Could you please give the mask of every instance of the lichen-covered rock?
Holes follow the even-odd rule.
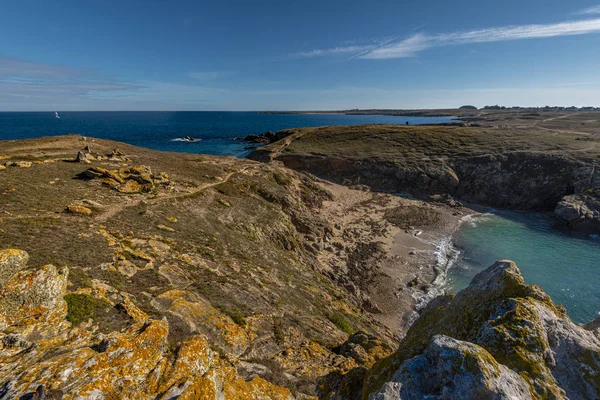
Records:
[[[11,166],[21,168],[28,168],[32,167],[33,163],[29,161],[11,161],[6,163],[6,166]]]
[[[539,287],[526,285],[516,265],[510,261],[499,261],[475,277],[469,287],[454,296],[440,296],[431,302],[400,343],[399,348],[394,355],[377,363],[367,375],[364,385],[363,398],[392,399],[419,398],[425,388],[415,386],[411,380],[410,369],[414,373],[421,362],[429,365],[428,371],[421,373],[431,376],[436,375],[454,383],[448,387],[442,379],[441,388],[448,398],[466,398],[459,393],[468,393],[474,385],[468,381],[476,375],[487,389],[497,388],[480,398],[513,398],[509,394],[521,387],[521,380],[525,382],[532,398],[565,398],[594,399],[600,397],[600,338],[591,331],[573,324],[561,306],[557,306]],[[445,364],[433,359],[431,354],[449,355],[443,347],[457,349],[466,354],[477,349],[479,355],[470,359],[475,375],[465,376],[464,372],[450,373]],[[433,339],[437,335],[443,335],[451,339]],[[482,371],[493,367],[495,372]]]
[[[384,384],[382,388],[369,397],[373,400],[394,400],[447,399],[451,398],[464,399],[515,399],[524,400],[531,399],[528,385],[517,373],[498,363],[485,349],[472,343],[459,341],[448,337],[439,335],[433,337],[429,346],[423,354],[403,362],[390,381]]]
[[[0,331],[5,334],[16,333],[26,336],[32,334],[37,337],[51,335],[51,330],[64,323],[64,318],[67,313],[67,307],[63,297],[66,293],[68,272],[67,268],[59,269],[51,265],[47,265],[36,271],[22,271],[13,276],[0,290]]]
[[[174,350],[168,344],[169,325],[166,319],[152,320],[136,306],[127,294],[123,293],[121,305],[133,319],[133,323],[124,329],[106,334],[98,333],[87,324],[74,327],[66,321],[67,307],[64,297],[67,293],[67,270],[48,265],[37,270],[17,272],[0,290],[0,398],[125,399],[196,399],[233,400],[242,399],[293,400],[289,389],[276,386],[257,376],[248,381],[238,375],[233,365],[212,349],[205,336],[199,334],[188,338]],[[218,318],[211,323],[224,322]]]
[[[183,321],[189,328],[193,332],[202,333],[210,338],[211,342],[226,354],[237,356],[241,355],[247,347],[249,341],[246,332],[228,316],[212,306],[209,302],[192,292],[180,290],[171,290],[162,294],[152,301],[152,305],[158,310],[169,314]]]
[[[169,183],[169,179],[167,174],[162,172],[156,175],[153,174],[150,167],[141,165],[122,168],[118,170],[110,170],[100,167],[92,167],[85,171],[81,176],[87,179],[100,179],[106,185],[119,192],[128,194],[148,192],[152,191],[156,185],[160,184],[165,185]]]
[[[67,206],[66,211],[69,213],[81,215],[89,216],[93,213],[91,209],[87,207],[75,204],[74,204]]]
[[[15,249],[7,249],[3,250],[0,250],[0,288],[16,273],[26,267],[29,257],[28,253],[24,251]]]
[[[88,152],[84,151],[79,151],[76,156],[74,161],[77,162],[82,163],[86,163],[88,164],[92,162],[90,161],[95,161],[96,159],[93,155]]]

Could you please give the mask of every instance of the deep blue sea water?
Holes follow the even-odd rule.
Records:
[[[261,114],[257,112],[59,112],[60,119],[56,118],[54,112],[0,112],[0,139],[20,139],[54,135],[77,134],[125,142],[130,144],[158,150],[223,155],[245,156],[249,151],[247,143],[232,140],[232,138],[290,128],[320,126],[374,124],[404,124],[407,120],[411,125],[452,121],[447,117],[408,117],[368,115],[314,114]],[[203,139],[193,143],[176,140],[188,136]]]
[[[551,296],[554,302],[565,306],[570,317],[577,323],[586,323],[600,316],[600,239],[557,230],[552,219],[533,213],[497,211],[491,214],[485,214],[472,218],[467,218],[453,237],[453,246],[460,251],[456,263],[448,270],[448,284],[450,291],[455,292],[467,286],[474,275],[501,259],[509,259],[516,262],[527,284],[537,284]]]

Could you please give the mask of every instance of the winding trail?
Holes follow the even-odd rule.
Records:
[[[237,174],[243,173],[253,166],[247,166],[239,170],[227,174],[222,180],[216,182],[212,182],[201,185],[190,192],[172,194],[161,196],[151,199],[133,199],[123,202],[103,207],[103,212],[96,216],[95,220],[99,222],[103,222],[124,211],[125,209],[138,206],[142,204],[142,202],[146,204],[156,204],[168,200],[174,200],[188,197],[192,197],[206,190],[227,182],[229,181],[231,177]]]

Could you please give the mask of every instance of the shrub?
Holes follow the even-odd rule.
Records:
[[[355,331],[347,317],[338,313],[333,314],[329,314],[327,317],[338,329],[351,336]]]
[[[101,300],[96,299],[92,296],[86,294],[70,293],[63,297],[67,304],[68,310],[66,319],[74,325],[78,325],[82,322],[86,321],[94,316],[96,307],[105,303]]]

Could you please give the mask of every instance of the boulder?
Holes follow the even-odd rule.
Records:
[[[560,219],[568,223],[571,223],[576,221],[582,217],[582,215],[585,215],[585,206],[583,202],[579,201],[571,201],[564,199],[558,203],[555,209],[555,215]]]
[[[88,164],[97,159],[88,152],[83,151],[79,151],[76,156],[74,161],[76,162],[83,163],[88,163]]]
[[[438,335],[433,337],[427,349],[420,355],[403,362],[390,381],[386,383],[376,392],[369,397],[370,400],[396,400],[445,399],[508,399],[531,400],[529,386],[519,374],[499,363],[482,347],[468,342],[460,341],[442,335]]]
[[[556,206],[554,212],[557,219],[565,224],[571,229],[589,233],[596,233],[600,232],[600,199],[592,192],[581,195],[574,195],[564,196]]]
[[[93,213],[91,209],[84,206],[74,204],[67,206],[66,211],[69,213],[88,216],[93,214],[91,213]]]
[[[103,183],[113,189],[126,194],[130,194],[148,192],[152,191],[156,185],[160,184],[165,185],[169,183],[169,178],[167,174],[162,172],[157,175],[153,174],[149,166],[139,165],[141,166],[135,166],[123,168],[119,170],[110,170],[100,167],[91,167],[80,175],[83,179],[101,179]]]

